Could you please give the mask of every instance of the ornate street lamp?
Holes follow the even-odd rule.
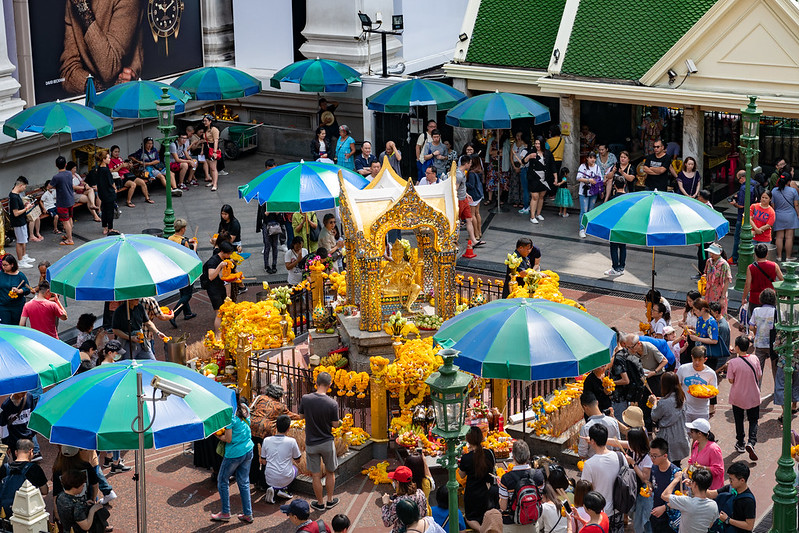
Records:
[[[444,364],[439,370],[428,377],[426,384],[430,387],[432,404],[436,415],[436,424],[432,432],[445,440],[447,448],[446,454],[439,459],[439,464],[448,471],[448,480],[447,485],[449,500],[449,533],[458,533],[458,484],[456,477],[458,454],[456,450],[461,440],[465,435],[468,429],[464,424],[466,405],[468,397],[466,393],[471,377],[459,370],[452,362],[459,352],[453,349],[447,348],[442,350],[438,353],[444,360]]]
[[[166,147],[165,152],[165,161],[166,207],[164,213],[164,237],[169,237],[175,233],[174,224],[175,220],[174,211],[172,205],[172,190],[171,186],[172,180],[170,166],[170,145],[177,137],[169,134],[175,128],[174,123],[174,114],[176,102],[169,97],[168,92],[168,88],[164,86],[162,95],[160,99],[156,101],[156,105],[158,117],[158,129],[164,137],[158,141]]]
[[[741,110],[741,132],[740,139],[741,143],[739,147],[745,158],[746,179],[745,184],[745,200],[738,252],[738,264],[734,290],[743,291],[745,285],[747,269],[754,259],[754,247],[752,243],[752,229],[750,221],[751,187],[752,169],[753,161],[759,152],[759,136],[760,116],[762,112],[758,111],[756,105],[757,96],[749,96],[750,101],[747,107]]]
[[[783,342],[777,350],[783,363],[784,383],[782,453],[778,461],[776,473],[776,484],[773,491],[773,523],[771,531],[779,533],[797,533],[797,492],[795,486],[794,462],[790,452],[791,445],[792,407],[793,356],[799,342],[799,278],[796,273],[799,263],[787,262],[781,265],[785,271],[784,280],[773,283],[778,299],[778,320],[775,326]]]

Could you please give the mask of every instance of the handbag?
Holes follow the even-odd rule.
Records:
[[[277,235],[282,233],[282,226],[276,222],[272,221],[272,222],[267,223],[267,228],[268,235],[272,236],[273,235]]]
[[[317,220],[317,226],[316,228],[312,228],[312,226],[309,230],[309,241],[313,241],[314,242],[318,241],[321,229],[319,225]]]
[[[217,445],[216,448],[216,453],[220,456],[224,458],[225,456],[225,449],[226,443],[220,440]]]

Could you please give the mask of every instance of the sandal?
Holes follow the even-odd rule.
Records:
[[[146,197],[145,202],[151,204],[155,204],[155,202],[149,198],[147,198]]]
[[[58,244],[63,245],[70,245],[68,246],[74,245],[74,243],[73,241],[69,241],[65,240],[61,242]]]
[[[131,202],[126,202],[126,206],[130,208],[135,208],[135,204],[134,204]]]
[[[480,240],[472,246],[475,248],[486,244],[486,241]]]

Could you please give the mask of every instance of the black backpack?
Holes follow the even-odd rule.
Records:
[[[638,357],[628,353],[623,356],[625,364],[625,370],[629,380],[629,384],[625,386],[625,400],[633,402],[641,402],[643,398],[645,386],[645,381],[643,368]]]
[[[627,514],[634,506],[638,490],[638,482],[634,469],[629,466],[625,457],[621,452],[615,452],[619,461],[619,471],[617,476],[614,481],[613,490],[613,506],[614,510],[623,514]]]
[[[11,507],[17,491],[22,487],[26,479],[27,472],[33,464],[32,462],[26,462],[22,465],[16,465],[12,467],[8,464],[2,466],[1,468],[5,469],[6,474],[0,482],[0,508],[4,509],[7,517],[11,516]]]

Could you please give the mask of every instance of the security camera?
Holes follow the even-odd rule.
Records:
[[[668,69],[667,73],[669,80],[668,82],[670,85],[674,83],[677,77],[677,72],[672,69]]]
[[[686,67],[689,74],[694,74],[698,72],[698,70],[693,60],[689,58],[685,60]]]
[[[156,376],[154,376],[151,382],[152,389],[160,390],[165,396],[169,395],[173,395],[183,399],[193,390],[189,388],[172,381]]]

